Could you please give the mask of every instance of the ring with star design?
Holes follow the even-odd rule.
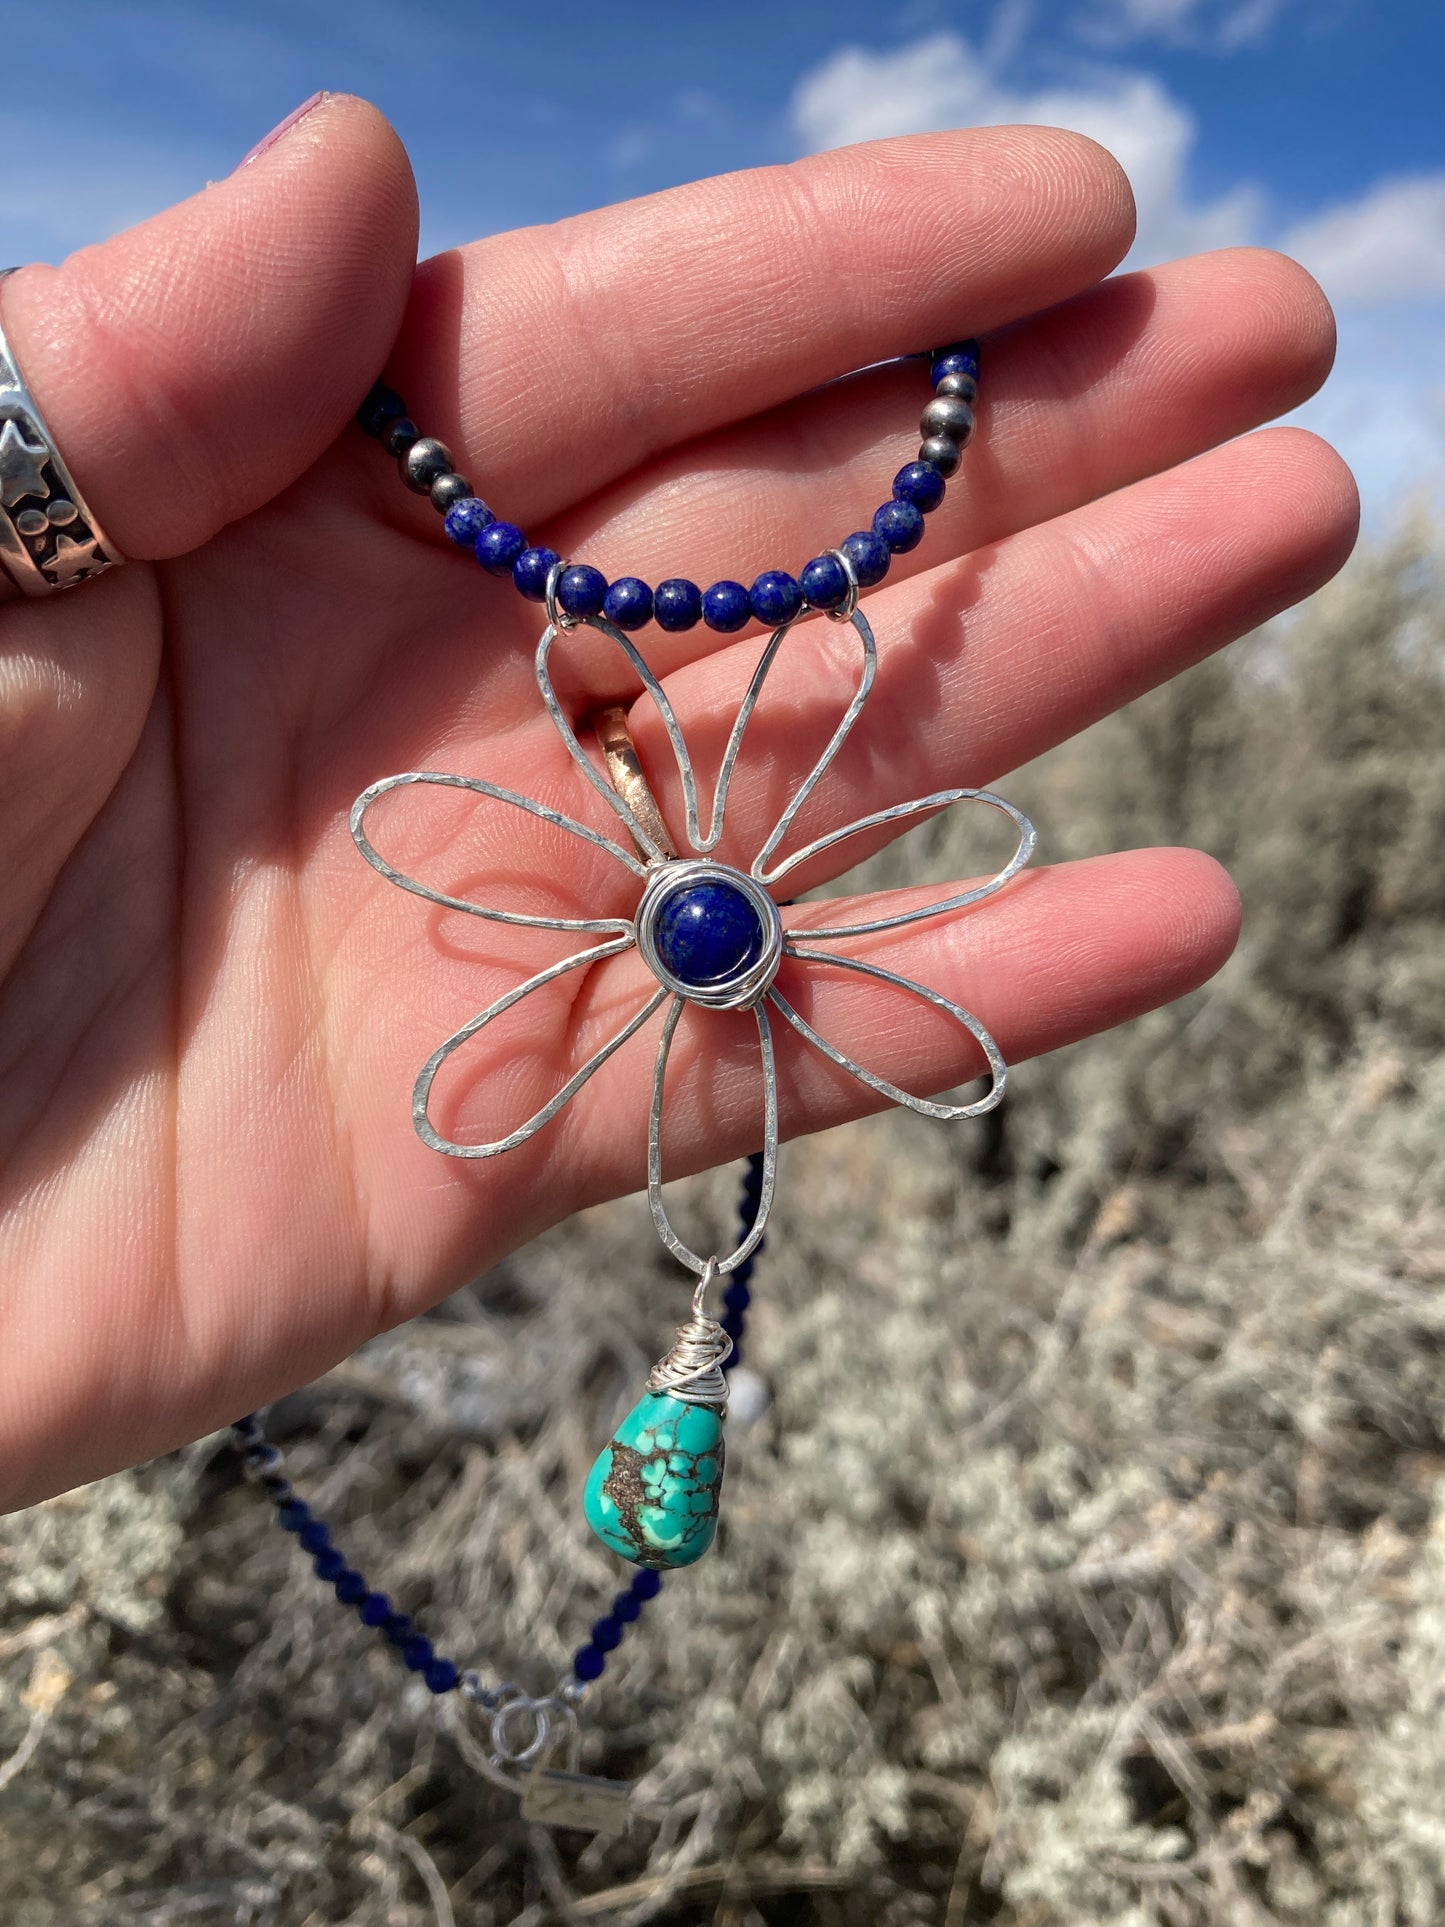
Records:
[[[0,562],[21,592],[34,597],[44,596],[89,580],[124,560],[81,497],[20,372],[4,332],[0,326]],[[15,270],[0,270],[0,281]]]

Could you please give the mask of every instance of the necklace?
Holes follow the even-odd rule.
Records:
[[[626,831],[626,844],[540,802],[477,777],[414,769],[370,784],[351,809],[351,832],[361,854],[389,883],[439,906],[497,923],[584,934],[585,946],[501,996],[436,1048],[416,1076],[412,1120],[424,1143],[453,1159],[489,1159],[521,1146],[545,1128],[599,1068],[661,1011],[650,1115],[647,1180],[652,1216],[663,1245],[696,1279],[689,1316],[649,1376],[642,1396],[596,1459],[582,1498],[593,1533],[637,1569],[575,1654],[568,1675],[541,1697],[456,1664],[343,1557],[326,1525],[296,1493],[254,1413],[231,1428],[244,1465],[327,1582],[437,1695],[460,1694],[485,1720],[485,1746],[468,1757],[521,1793],[528,1818],[610,1832],[626,1824],[627,1787],[579,1773],[579,1708],[667,1570],[693,1564],[714,1541],[723,1475],[729,1371],[735,1367],[776,1184],[778,1116],[772,1013],[830,1061],[890,1101],[945,1121],[979,1116],[1002,1101],[1007,1071],[996,1043],[970,1011],[926,986],[832,945],[956,911],[999,891],[1032,857],[1036,832],[1021,812],[991,792],[955,788],[880,810],[779,857],[797,816],[841,750],[865,705],[877,674],[877,645],[859,598],[886,577],[894,556],[916,548],[973,431],[979,350],[970,340],[929,356],[934,395],[922,411],[919,456],[900,470],[870,525],[791,572],[769,568],[752,582],[616,579],[530,542],[517,525],[499,519],[454,467],[446,445],[420,433],[399,396],[378,382],[358,412],[358,425],[396,459],[402,480],[443,515],[446,538],[546,610],[547,624],[534,656],[540,698],[574,765]],[[437,787],[474,793],[573,835],[620,864],[638,886],[631,916],[548,917],[482,905],[433,887],[394,866],[371,839],[369,816],[383,798]],[[656,985],[629,1020],[524,1123],[490,1142],[462,1142],[443,1134],[432,1117],[435,1081],[458,1049],[535,990],[636,948]],[[661,1182],[667,1061],[685,1010],[749,1012],[756,1021],[763,1081],[764,1147],[747,1161],[734,1248],[705,1255],[687,1247],[668,1218]],[[1018,838],[1010,861],[984,884],[900,914],[789,931],[778,892],[793,873],[849,838],[925,818],[962,802],[978,802],[1010,819]],[[747,870],[718,860],[728,798],[750,719],[793,625],[814,612],[854,630],[861,658],[855,690],[824,751],[794,792]],[[988,1068],[988,1091],[972,1104],[948,1104],[907,1094],[827,1041],[777,985],[782,962],[843,970],[911,992],[955,1020],[977,1043]],[[651,622],[669,633],[705,626],[732,636],[754,619],[770,630],[727,741],[704,828],[695,770],[669,698],[631,637]],[[658,805],[620,707],[586,718],[603,767],[589,755],[553,684],[553,649],[578,627],[592,629],[619,651],[657,709],[674,759],[685,819],[685,855]],[[722,1318],[707,1311],[709,1290],[722,1284]]]

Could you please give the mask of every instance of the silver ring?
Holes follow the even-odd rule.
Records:
[[[0,562],[18,587],[28,596],[44,596],[91,579],[124,560],[84,503],[20,373],[3,330],[0,325]],[[16,270],[0,270],[0,281]]]

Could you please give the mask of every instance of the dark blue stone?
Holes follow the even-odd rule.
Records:
[[[551,570],[561,559],[556,552],[546,547],[530,547],[523,550],[512,566],[513,585],[526,598],[539,603],[545,600],[547,580]]]
[[[724,1306],[730,1312],[745,1312],[751,1304],[751,1288],[745,1283],[740,1283],[735,1279],[727,1288],[724,1294]]]
[[[610,1617],[624,1624],[634,1623],[641,1614],[643,1602],[630,1591],[623,1591],[616,1596],[610,1610]]]
[[[591,1630],[591,1643],[600,1651],[605,1653],[616,1649],[622,1641],[624,1629],[622,1623],[612,1615],[606,1615],[595,1622]]]
[[[925,526],[922,511],[912,503],[904,500],[893,500],[879,507],[872,519],[873,531],[885,541],[891,553],[901,553],[913,550],[922,539]]]
[[[623,577],[612,583],[607,592],[603,605],[603,615],[617,627],[628,632],[640,629],[652,620],[654,604],[653,592],[647,583],[636,577]]]
[[[494,575],[509,575],[517,559],[527,546],[526,538],[521,529],[510,523],[494,521],[482,530],[475,543],[476,558],[485,570]]]
[[[654,594],[654,617],[659,627],[667,632],[682,632],[695,626],[702,616],[702,596],[696,584],[687,579],[671,578],[660,583]]]
[[[891,560],[891,554],[887,542],[871,529],[850,534],[839,546],[851,564],[861,587],[871,586],[882,580],[887,573]]]
[[[345,1562],[341,1553],[333,1547],[324,1549],[317,1553],[313,1561],[314,1570],[320,1579],[329,1583],[335,1581],[345,1568]]]
[[[299,1533],[311,1521],[310,1507],[302,1500],[293,1497],[279,1508],[278,1519],[284,1531],[295,1533]]]
[[[365,1595],[367,1590],[366,1582],[362,1574],[355,1569],[345,1568],[335,1579],[334,1586],[339,1602],[348,1605],[358,1605]]]
[[[382,1592],[374,1591],[366,1594],[359,1604],[359,1616],[363,1624],[372,1627],[380,1627],[391,1617],[393,1609],[389,1596]]]
[[[966,374],[977,378],[979,370],[979,346],[977,340],[971,339],[948,346],[935,352],[930,369],[931,379],[935,385],[947,374]]]
[[[428,1638],[419,1635],[411,1638],[401,1647],[401,1658],[410,1671],[423,1672],[430,1666],[436,1656],[432,1643]]]
[[[406,405],[400,396],[378,381],[368,395],[358,412],[357,420],[363,431],[373,438],[379,438],[392,421],[402,418],[406,415]]]
[[[323,1519],[309,1519],[300,1527],[300,1543],[307,1552],[315,1554],[326,1550],[330,1544],[330,1528]]]
[[[732,633],[744,627],[752,614],[749,593],[740,582],[725,579],[714,583],[703,594],[703,614],[707,626],[720,633]]]
[[[410,1615],[394,1612],[382,1623],[382,1629],[388,1641],[399,1648],[404,1646],[412,1637],[415,1629],[414,1620]]]
[[[495,518],[489,507],[479,497],[470,497],[456,503],[447,511],[443,524],[444,532],[453,543],[464,549],[474,549],[478,538],[484,530],[494,522]]]
[[[765,931],[756,908],[739,888],[723,880],[704,880],[672,894],[664,903],[656,921],[654,937],[658,956],[667,971],[680,983],[700,989],[729,980],[757,961],[764,947]]]
[[[946,492],[946,481],[933,466],[917,460],[904,466],[893,479],[893,494],[896,499],[912,504],[925,515],[940,504]]]
[[[603,573],[591,565],[571,565],[560,574],[557,589],[557,604],[565,613],[579,619],[589,618],[598,614],[602,609],[608,585]]]
[[[433,1694],[441,1695],[454,1689],[459,1681],[459,1672],[453,1661],[444,1657],[437,1657],[425,1669],[426,1684]]]
[[[606,1655],[594,1646],[590,1645],[580,1648],[574,1657],[573,1670],[577,1680],[585,1682],[594,1681],[603,1674],[606,1664]]]
[[[802,608],[803,593],[798,581],[785,571],[773,570],[762,574],[753,582],[749,595],[752,613],[762,623],[771,628],[778,628],[793,620]]]
[[[630,1590],[637,1597],[645,1601],[653,1599],[660,1593],[662,1586],[661,1574],[654,1569],[642,1568],[634,1574],[630,1584]]]
[[[802,591],[809,604],[816,608],[827,610],[837,608],[846,600],[849,586],[846,571],[835,556],[825,555],[812,559],[802,570],[800,580]]]

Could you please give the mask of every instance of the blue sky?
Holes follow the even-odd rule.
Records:
[[[1445,489],[1445,8],[1436,0],[1005,0],[986,6],[907,0],[889,10],[848,0],[740,0],[740,4],[462,4],[462,0],[254,0],[250,5],[67,0],[63,46],[52,9],[0,0],[0,42],[10,74],[57,77],[52,98],[11,86],[0,111],[7,191],[0,199],[0,260],[54,259],[222,176],[263,131],[318,86],[360,92],[378,102],[406,139],[420,180],[424,251],[708,174],[881,134],[1003,120],[1054,120],[1100,137],[1128,167],[1142,208],[1137,262],[1239,240],[1286,246],[1320,274],[1341,315],[1341,363],[1325,394],[1302,413],[1353,461],[1377,524],[1414,488]]]

